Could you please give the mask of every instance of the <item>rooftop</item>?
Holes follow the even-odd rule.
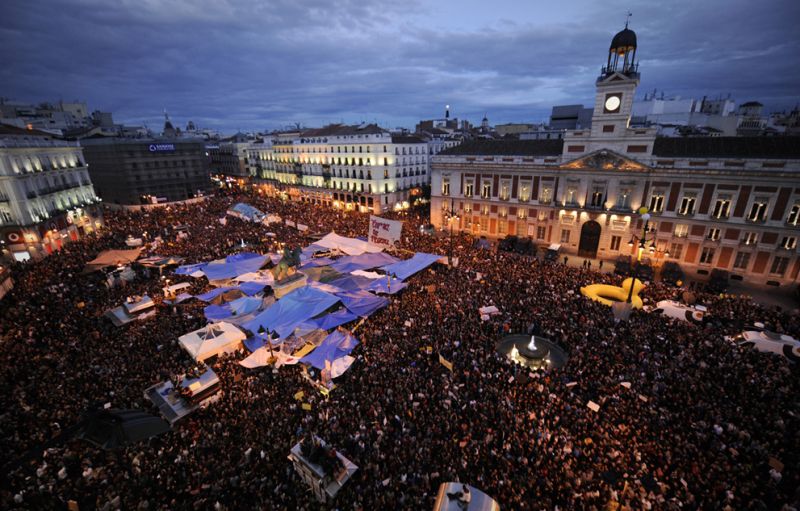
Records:
[[[654,144],[653,151],[653,156],[672,157],[729,158],[796,159],[800,159],[800,137],[792,136],[775,136],[771,137],[692,137],[684,138],[662,137],[657,138]]]
[[[325,127],[303,131],[299,136],[303,138],[315,137],[336,136],[380,134],[388,133],[386,129],[381,128],[375,124],[357,125],[332,124]]]
[[[425,143],[425,140],[417,136],[409,135],[394,135],[391,137],[392,143],[403,144],[412,144]]]
[[[521,156],[560,156],[563,151],[563,139],[546,139],[544,140],[480,140],[466,141],[460,145],[443,150],[439,155],[498,155]]]

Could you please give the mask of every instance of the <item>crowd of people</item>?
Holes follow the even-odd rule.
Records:
[[[127,212],[105,211],[105,230],[41,261],[12,267],[15,289],[0,302],[0,408],[0,453],[7,468],[0,497],[3,509],[65,509],[72,500],[79,509],[431,509],[440,483],[457,480],[483,490],[507,509],[637,510],[642,509],[799,509],[800,387],[797,368],[785,359],[736,346],[723,338],[758,320],[798,338],[798,315],[760,306],[747,297],[697,293],[697,299],[708,307],[710,320],[702,327],[635,310],[628,321],[616,322],[610,308],[582,297],[578,288],[596,282],[620,283],[617,276],[505,252],[475,248],[472,236],[456,233],[456,239],[424,233],[425,210],[389,214],[406,222],[397,256],[418,252],[449,254],[452,244],[458,266],[436,265],[409,279],[409,286],[357,328],[353,364],[325,397],[303,377],[299,366],[247,370],[238,364],[245,352],[219,358],[211,363],[222,382],[223,398],[177,423],[169,433],[123,449],[106,451],[62,434],[93,407],[151,409],[142,391],[156,382],[185,373],[194,363],[177,345],[178,336],[205,325],[201,303],[188,301],[175,308],[161,302],[162,275],[143,275],[123,286],[107,287],[101,275],[82,273],[86,262],[105,249],[123,247],[126,236],[143,237],[155,254],[185,257],[187,262],[209,261],[242,249],[267,253],[279,243],[307,246],[309,232],[364,236],[369,216],[271,197],[251,190],[236,190],[210,197],[201,204]],[[330,506],[317,503],[286,459],[291,446],[313,433],[360,467]],[[539,334],[561,345],[570,357],[563,368],[531,372],[496,353],[495,344],[507,333]],[[117,329],[102,314],[132,294],[154,296],[159,311],[154,317]],[[305,233],[279,223],[268,227],[231,218],[222,224],[226,209],[238,200],[310,227]],[[653,282],[640,294],[649,302],[681,294],[675,287]],[[208,289],[208,282],[169,274],[168,279],[192,281],[192,293]],[[494,304],[501,313],[483,321],[477,309]],[[291,397],[304,390],[311,411]],[[178,240],[174,227],[180,225],[189,236]],[[440,356],[452,364],[452,371],[440,363]]]

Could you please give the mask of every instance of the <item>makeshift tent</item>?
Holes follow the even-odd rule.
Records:
[[[406,283],[397,279],[391,279],[387,285],[387,278],[383,278],[374,280],[365,290],[381,294],[386,294],[393,295],[407,287]]]
[[[388,274],[393,275],[402,280],[404,280],[438,261],[442,256],[432,254],[420,253],[416,253],[412,258],[382,267],[380,268]]]
[[[179,337],[179,343],[195,360],[202,361],[219,354],[224,353],[231,353],[242,347],[242,342],[246,337],[243,332],[236,327],[226,322],[212,323],[205,327]]]
[[[255,272],[261,268],[266,261],[267,257],[258,254],[248,253],[241,253],[226,257],[224,262],[213,261],[201,269],[209,281],[218,280],[231,279],[247,273]]]
[[[350,275],[346,275],[334,280],[329,281],[326,283],[346,291],[362,290],[366,289],[371,285],[373,281],[364,277]]]
[[[234,278],[233,280],[239,282],[253,282],[266,285],[271,285],[274,281],[274,277],[270,271],[262,270],[255,272],[251,272],[240,275]]]
[[[300,288],[293,290],[243,326],[252,332],[257,332],[261,329],[268,331],[275,331],[279,334],[280,338],[284,338],[291,334],[296,326],[308,319],[318,315],[339,302],[339,298],[333,295],[309,286],[305,286]]]
[[[265,218],[265,214],[256,208],[246,203],[238,203],[228,209],[227,214],[241,219],[246,221],[255,222],[260,222]]]
[[[310,267],[315,267],[326,266],[330,265],[335,262],[334,260],[326,257],[322,257],[318,258],[314,258],[306,260],[301,266],[301,268]]]
[[[195,298],[207,302],[213,301],[218,297],[227,293],[229,293],[230,300],[224,300],[225,296],[223,296],[223,301],[231,301],[238,298],[242,296],[243,293],[236,287],[219,287],[211,290],[205,293],[195,296]]]
[[[322,267],[310,267],[302,269],[302,273],[306,275],[309,281],[329,282],[338,278],[342,275],[328,266],[324,266]]]
[[[349,255],[360,255],[366,252],[373,253],[381,252],[384,248],[365,241],[341,236],[332,232],[313,244],[314,246],[321,247],[331,250],[337,250]]]
[[[328,335],[322,343],[312,352],[301,359],[300,362],[311,365],[319,370],[324,369],[327,361],[331,363],[338,359],[350,354],[350,353],[360,342],[348,332],[344,333],[336,330]]]
[[[332,285],[327,283],[317,282],[312,280],[308,282],[308,285],[316,289],[333,294],[339,293],[340,292],[344,292],[345,290]]]
[[[342,257],[331,265],[332,268],[341,273],[350,273],[359,270],[363,270],[377,268],[398,262],[398,259],[384,253],[366,253],[359,255]]]
[[[100,269],[104,267],[128,264],[136,260],[143,248],[139,247],[134,249],[126,250],[109,250],[101,252],[96,258],[88,262],[85,268],[90,271]]]
[[[385,275],[375,272],[369,272],[361,270],[351,271],[351,275],[361,276],[366,278],[373,279],[379,279],[383,277],[385,277]]]
[[[335,294],[350,312],[362,317],[368,317],[379,309],[385,307],[389,302],[387,298],[378,296],[363,290],[356,290]]]
[[[318,328],[325,330],[330,330],[339,326],[355,320],[359,317],[345,308],[314,320]]]

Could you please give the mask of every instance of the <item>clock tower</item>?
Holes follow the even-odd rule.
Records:
[[[633,129],[629,127],[635,92],[640,80],[636,58],[637,48],[637,36],[626,24],[625,28],[614,36],[608,51],[607,61],[596,81],[596,93],[590,130],[579,130],[565,133],[565,148],[564,157],[568,160],[580,155],[607,148],[623,155],[629,152],[650,154],[656,130],[647,128]]]

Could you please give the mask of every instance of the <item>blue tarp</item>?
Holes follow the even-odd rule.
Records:
[[[248,204],[244,203],[237,203],[229,209],[229,212],[232,211],[237,213],[243,216],[249,220],[256,222],[260,222],[265,216],[263,212],[252,206]]]
[[[265,346],[264,340],[256,336],[245,339],[243,343],[245,346],[251,353],[264,346]]]
[[[398,279],[392,279],[389,285],[387,285],[387,278],[374,279],[366,290],[381,294],[387,294],[392,295],[407,287],[406,283]]]
[[[259,298],[253,298],[245,296],[230,302],[228,305],[232,313],[238,316],[248,314],[257,310],[261,305],[263,301]]]
[[[236,287],[220,287],[199,295],[196,295],[195,298],[207,302],[211,301],[221,294],[225,293],[225,292],[239,289]]]
[[[225,263],[210,263],[202,269],[208,280],[212,280],[231,279],[243,274],[258,271],[264,264],[268,257],[255,254],[249,254],[243,253],[227,257]]]
[[[329,314],[315,320],[316,326],[321,329],[325,330],[329,330],[357,319],[359,317],[345,308],[344,308],[339,311]]]
[[[326,360],[332,362],[337,359],[348,355],[360,342],[349,333],[343,333],[336,330],[325,338],[321,344],[309,354],[301,359],[300,362],[309,364],[318,369],[324,369]]]
[[[325,283],[347,291],[363,290],[366,289],[372,284],[372,280],[362,276],[352,275],[347,275]]]
[[[242,282],[237,288],[241,290],[245,295],[252,296],[262,291],[266,285],[262,283],[254,282]]]
[[[255,333],[261,328],[270,331],[277,331],[281,338],[288,337],[293,331],[295,327],[306,320],[322,313],[340,300],[338,297],[311,287],[306,286],[290,292],[252,320],[244,324],[243,327]]]
[[[368,317],[377,310],[389,304],[388,298],[378,296],[363,290],[349,291],[335,295],[340,298],[347,309],[351,312],[362,317]]]
[[[324,258],[313,258],[308,260],[302,264],[301,268],[306,267],[314,267],[331,265],[334,261],[333,259],[322,257]]]
[[[398,262],[398,259],[382,252],[378,253],[366,253],[356,256],[346,256],[339,259],[330,266],[340,273],[349,273],[353,271],[377,268]]]
[[[184,265],[180,266],[176,268],[175,273],[181,275],[188,275],[198,270],[202,270],[208,263],[194,263],[196,264]]]
[[[416,253],[412,258],[382,267],[382,269],[388,274],[394,275],[402,281],[409,277],[433,264],[443,256],[433,254],[421,253]]]
[[[223,320],[231,316],[232,313],[228,304],[224,305],[216,305],[212,304],[204,308],[204,314],[207,320],[215,322]]]

